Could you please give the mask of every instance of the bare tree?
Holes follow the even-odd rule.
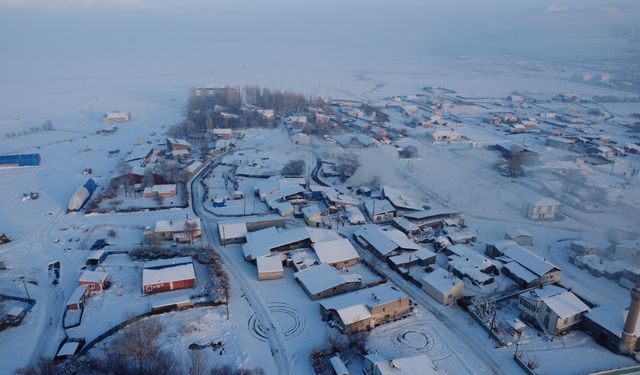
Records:
[[[144,373],[146,368],[150,366],[150,360],[155,358],[160,350],[157,344],[158,339],[163,330],[163,326],[155,320],[149,319],[144,319],[126,327],[123,331],[122,334],[115,344],[122,353],[134,363],[139,373]]]
[[[143,186],[146,187],[150,187],[154,185],[155,183],[153,173],[151,169],[152,168],[146,168],[145,171],[143,179]]]
[[[304,174],[305,168],[306,165],[304,160],[298,159],[296,160],[291,160],[282,168],[281,173],[283,175],[295,176],[299,176]]]
[[[189,239],[189,243],[192,244],[193,240],[197,233],[199,229],[200,229],[198,224],[195,220],[187,218],[189,219],[185,220],[184,229],[185,233],[187,234]]]
[[[124,159],[120,159],[118,163],[118,170],[119,174],[121,177],[121,182],[124,188],[125,192],[125,196],[127,196],[129,191],[129,188],[131,184],[131,180],[129,174],[130,174],[132,170],[132,166],[125,161]]]
[[[189,350],[189,375],[204,375],[207,369],[208,365],[208,360],[207,355],[204,351],[200,350]]]

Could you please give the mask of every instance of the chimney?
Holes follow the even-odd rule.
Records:
[[[638,339],[635,334],[638,318],[640,315],[640,278],[636,282],[635,286],[631,291],[631,300],[623,330],[619,347],[619,351],[625,354],[629,354],[635,351],[636,343]]]

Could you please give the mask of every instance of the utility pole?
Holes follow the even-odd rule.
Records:
[[[31,299],[29,294],[28,289],[27,289],[25,280],[24,279],[22,280],[25,291],[27,295],[28,299]]]

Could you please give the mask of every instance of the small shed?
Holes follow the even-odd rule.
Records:
[[[96,292],[104,290],[108,285],[108,272],[92,271],[85,271],[80,275],[79,282],[80,285],[87,285],[90,292]]]
[[[597,251],[597,250],[596,246],[592,244],[585,241],[579,240],[574,240],[576,241],[571,241],[570,246],[570,250],[580,255],[595,255]]]
[[[514,241],[517,244],[521,246],[533,246],[533,235],[527,231],[519,228],[516,228],[512,230],[505,233],[505,239]]]
[[[348,375],[350,374],[346,366],[339,356],[337,355],[334,356],[330,358],[330,363],[332,367],[334,375]]]
[[[256,258],[257,269],[258,275],[258,280],[266,280],[279,279],[283,277],[284,271],[281,258],[279,255],[272,255],[268,256],[261,256]]]
[[[88,285],[80,285],[76,287],[76,288],[69,298],[67,302],[67,309],[72,310],[79,310],[83,308],[89,296],[90,292]]]

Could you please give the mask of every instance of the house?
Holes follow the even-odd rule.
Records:
[[[574,253],[580,255],[595,255],[597,250],[597,248],[592,244],[585,241],[579,240],[575,240],[570,242],[570,250]]]
[[[324,225],[323,220],[323,210],[319,206],[315,204],[310,205],[302,208],[301,211],[303,215],[306,224],[313,227],[320,227]]]
[[[163,184],[161,185],[154,185],[150,187],[146,187],[143,192],[143,197],[150,199],[168,199],[177,195],[177,184]]]
[[[232,138],[232,134],[233,132],[231,128],[213,128],[215,129],[211,129],[213,134],[218,138],[221,139],[225,140],[229,140]]]
[[[399,254],[403,251],[414,251],[423,248],[411,240],[403,233],[395,228],[387,227],[382,227],[371,224],[366,224],[354,232],[353,235],[357,242],[364,246],[370,247],[379,257],[384,258]]]
[[[273,255],[265,256],[260,256],[256,258],[257,272],[258,276],[258,280],[266,280],[279,279],[283,277],[284,271],[281,257],[277,254]]]
[[[531,220],[549,220],[554,219],[560,210],[561,203],[555,199],[543,197],[535,197],[537,198],[530,199],[525,202],[523,206],[523,215]]]
[[[29,166],[37,166],[41,163],[41,158],[39,154],[21,154],[19,155],[0,155],[0,168],[20,167]]]
[[[500,256],[504,255],[504,250],[511,247],[518,246],[517,243],[509,239],[504,239],[506,240],[501,240],[486,244],[485,250],[485,254],[494,258],[500,257]]]
[[[330,320],[337,323],[343,333],[352,333],[371,329],[385,322],[408,315],[412,310],[412,303],[407,295],[385,284],[372,287],[320,300],[320,309],[323,320]]]
[[[463,136],[459,133],[452,130],[432,130],[427,133],[430,140],[435,144],[452,143],[456,143],[462,141]]]
[[[130,120],[130,113],[125,112],[113,111],[108,113],[103,117],[103,121],[109,123],[121,123],[126,122]]]
[[[411,251],[403,252],[397,255],[394,255],[387,258],[387,263],[394,269],[404,274],[410,272],[410,267],[415,265],[420,266],[426,266],[430,264],[434,264],[436,260],[436,256],[434,252],[425,248],[420,248],[420,249]]]
[[[392,220],[392,225],[403,232],[408,235],[414,235],[420,232],[419,226],[410,221],[404,217],[400,216],[401,217],[394,217]]]
[[[456,302],[459,298],[463,296],[464,286],[463,281],[453,274],[441,268],[438,268],[433,271],[425,275],[421,280],[421,286],[423,290],[442,305],[449,305]]]
[[[427,354],[420,354],[412,356],[392,359],[388,360],[375,353],[371,353],[364,356],[363,373],[369,375],[440,375],[440,373]]]
[[[78,285],[67,301],[67,306],[66,304],[67,309],[72,310],[79,310],[83,308],[89,296],[90,292],[88,285]]]
[[[390,202],[386,199],[368,199],[364,201],[364,207],[369,217],[373,223],[381,223],[391,221],[396,215],[396,210]]]
[[[79,281],[79,285],[87,285],[89,292],[98,292],[103,290],[107,288],[109,284],[108,279],[108,272],[92,271],[83,271],[80,276]]]
[[[520,246],[533,246],[533,237],[528,231],[518,228],[509,231],[505,233],[505,239],[510,240],[514,242]]]
[[[171,152],[179,150],[183,150],[190,151],[192,147],[190,143],[184,139],[172,138],[168,138],[167,137],[166,142],[167,151]]]
[[[493,283],[494,279],[493,274],[496,274],[496,268],[493,262],[479,253],[464,245],[451,245],[446,247],[444,253],[448,255],[448,267],[452,272],[462,279],[467,278],[475,285],[487,285]]]
[[[567,331],[581,322],[585,313],[589,311],[589,307],[571,292],[554,285],[548,285],[543,287],[534,289],[520,294],[518,301],[518,306],[522,313],[522,318],[537,325],[545,332],[550,335],[554,336]]]
[[[464,223],[462,216],[459,212],[451,211],[445,209],[431,208],[432,209],[414,212],[406,212],[401,215],[420,227],[440,228],[444,225],[463,227]]]
[[[350,225],[356,225],[365,224],[366,220],[364,216],[358,207],[349,206],[345,206],[345,211],[347,215],[348,220]]]
[[[190,164],[184,169],[186,179],[190,178],[195,175],[201,170],[204,165],[202,162],[196,160]]]
[[[200,237],[202,233],[201,223],[199,218],[185,218],[187,219],[161,220],[156,221],[155,227],[154,231],[147,230],[145,233],[145,237],[149,240],[172,240],[178,242],[189,242]]]
[[[571,148],[575,143],[575,141],[571,139],[560,137],[553,136],[549,136],[546,140],[546,145],[550,147],[561,149],[565,150]]]
[[[502,267],[502,271],[513,279],[523,287],[559,282],[561,275],[561,269],[527,249],[519,246],[516,246],[505,249],[502,256],[498,259],[505,262]]]
[[[418,202],[416,202],[412,197],[407,196],[398,189],[386,185],[382,187],[383,196],[390,201],[391,204],[397,209],[410,210],[419,211],[423,209]]]
[[[348,239],[340,238],[342,239],[337,239],[328,241],[316,242],[311,245],[321,263],[326,263],[338,269],[351,267],[357,264],[360,258],[356,250]]]
[[[164,259],[148,262],[143,266],[142,281],[143,294],[149,294],[175,290],[181,289],[194,288],[196,284],[196,277],[192,259],[189,257],[178,257],[180,258]]]
[[[359,288],[361,284],[361,276],[354,274],[348,274],[342,275],[333,267],[326,263],[322,263],[301,270],[293,274],[295,278],[312,300],[330,297],[350,291]]]
[[[614,303],[594,307],[585,314],[583,325],[588,333],[592,335],[595,341],[615,352],[619,352],[626,325],[629,319],[634,320],[629,314],[629,305],[624,303]],[[640,323],[636,317],[635,322],[630,328],[630,337],[632,338],[630,347],[631,351],[636,351],[640,350]]]
[[[270,227],[253,232],[246,233],[246,243],[242,246],[243,254],[246,260],[251,262],[255,261],[258,257],[271,255],[271,251],[283,251],[305,247],[311,243],[309,233],[303,228],[299,228],[279,231],[274,227]]]

